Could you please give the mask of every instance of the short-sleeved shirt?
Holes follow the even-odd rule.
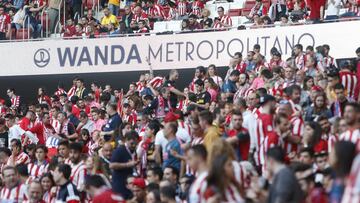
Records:
[[[101,21],[101,25],[109,25],[110,23],[114,24],[114,25],[116,29],[119,25],[118,21],[115,15],[109,14],[109,16],[104,16]]]
[[[202,92],[196,95],[196,103],[202,105],[206,105],[204,104],[209,103],[210,105],[211,100],[211,96],[209,92],[205,91],[203,92]],[[200,108],[199,110],[205,110],[201,108]]]
[[[103,129],[104,132],[108,132],[118,129],[122,123],[121,117],[120,117],[118,113],[113,114],[115,115],[110,116],[108,120]],[[111,135],[108,135],[104,136],[104,138],[106,141],[110,140]]]
[[[133,170],[132,168],[123,168],[125,169],[113,170],[112,175],[112,187],[114,192],[116,193],[120,193],[125,199],[129,198],[131,194],[130,190],[126,188],[126,180],[128,176],[132,174]],[[115,150],[112,155],[110,162],[113,163],[126,163],[132,160],[132,156],[131,155],[124,145],[122,145],[115,149]]]
[[[173,150],[177,152],[177,153],[181,155],[182,153],[182,152],[181,148],[180,143],[177,139],[172,139],[174,140],[169,141],[165,148],[165,151],[163,164],[163,168],[170,166],[177,168],[179,170],[180,170],[181,162],[182,161],[178,159],[171,154],[171,150]]]
[[[172,108],[176,108],[178,99],[177,100],[177,95],[172,92],[170,94],[170,104]],[[166,82],[165,80],[164,87],[171,88],[169,89],[175,88],[175,81],[167,80]]]

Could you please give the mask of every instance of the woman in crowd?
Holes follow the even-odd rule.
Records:
[[[323,93],[315,96],[313,105],[305,109],[305,121],[311,121],[315,119],[319,116],[327,116],[325,117],[330,118],[333,116],[329,108],[328,110],[327,104],[326,97],[325,93]]]
[[[53,177],[51,173],[46,173],[41,176],[40,181],[42,188],[43,192],[44,191],[42,200],[43,199],[46,202],[52,203],[56,198],[56,192],[55,183]]]

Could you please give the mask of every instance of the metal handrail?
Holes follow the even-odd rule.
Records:
[[[222,31],[238,29],[236,28],[241,25],[245,25],[247,29],[264,28],[264,29],[273,27],[277,26],[281,26],[279,25],[273,25],[275,24],[268,25],[256,26],[252,26],[252,24],[247,25],[243,24],[242,24],[227,28],[215,28],[203,29],[192,31],[172,31],[168,33],[171,34],[180,34],[193,33],[211,31]],[[360,17],[351,17],[353,18],[349,18],[334,20],[328,20],[324,21],[325,23],[336,22],[343,22],[357,20],[355,21],[360,21]],[[76,36],[72,37],[68,37],[50,38],[46,38],[36,39],[36,41],[43,40],[52,40],[73,39],[83,39],[83,37],[81,36]],[[139,37],[138,33],[133,33],[135,34],[119,34],[111,35],[111,37]],[[312,25],[309,23],[303,22],[305,23],[294,23],[287,26],[300,25]],[[162,34],[165,32],[159,32],[155,33],[149,33],[149,35],[153,35]],[[5,40],[1,42],[7,42],[10,40]],[[35,41],[31,39],[30,39],[27,41]],[[15,41],[10,41],[13,42]]]

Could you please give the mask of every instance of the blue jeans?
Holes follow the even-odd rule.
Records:
[[[326,16],[325,20],[334,21],[340,18],[338,17],[340,16],[334,15],[328,15],[330,16]]]
[[[118,16],[119,15],[119,11],[120,7],[112,4],[109,4],[108,7],[110,11],[113,15]]]

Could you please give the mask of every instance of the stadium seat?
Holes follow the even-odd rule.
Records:
[[[231,9],[228,11],[228,15],[231,16],[241,16],[241,9]]]
[[[253,7],[256,3],[256,1],[251,1],[247,0],[245,3],[244,9],[249,9],[253,8]]]
[[[181,21],[169,21],[167,24],[167,29],[170,31],[181,31]]]
[[[241,12],[242,16],[248,16],[250,14],[251,10],[251,7],[250,9],[246,8],[244,8],[244,10],[243,8]]]
[[[154,25],[154,31],[158,32],[162,32],[167,31],[167,21],[162,21],[158,22],[155,22]]]
[[[30,34],[31,34],[29,29],[25,28],[20,28],[22,29],[18,29],[16,33],[16,39],[29,39],[30,37],[29,33]]]

